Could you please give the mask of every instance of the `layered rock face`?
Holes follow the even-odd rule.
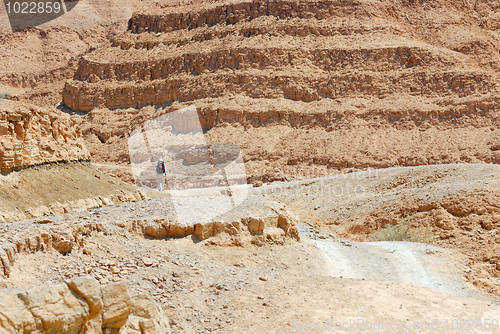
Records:
[[[86,148],[80,131],[75,121],[68,115],[54,109],[45,109],[29,105],[20,104],[4,100],[0,105],[0,168],[3,173],[14,169],[51,162],[68,161],[88,160],[90,155]]]
[[[96,279],[88,277],[79,277],[58,285],[47,285],[25,289],[0,289],[0,333],[118,333],[147,333],[164,334],[169,332],[168,324],[164,314],[160,307],[156,306],[151,297],[147,295],[130,296],[124,283],[113,283],[101,286]]]
[[[410,25],[392,17],[382,18],[397,9],[387,1],[376,5],[366,1],[304,1],[292,2],[286,1],[247,1],[186,11],[172,9],[162,14],[135,14],[129,22],[129,32],[114,39],[111,46],[83,57],[73,80],[68,82],[63,95],[65,104],[73,109],[85,111],[100,107],[111,109],[133,107],[219,97],[229,92],[257,98],[283,98],[304,102],[351,97],[384,98],[395,93],[407,95],[409,99],[416,96],[431,97],[446,95],[461,97],[489,92],[496,89],[496,80],[487,71],[464,67],[468,60],[464,55],[476,50],[475,40],[466,40],[450,49],[446,49],[411,36]],[[450,15],[445,15],[443,25],[448,28],[457,24]],[[481,49],[493,51],[494,46],[484,40]],[[461,25],[462,32],[481,34],[470,27],[466,30]],[[443,16],[447,8],[439,8]]]
[[[499,94],[498,79],[500,39],[493,29],[499,25],[493,14],[494,4],[484,1],[475,7],[456,1],[430,1],[423,4],[411,1],[261,1],[254,0],[217,4],[198,3],[183,7],[179,6],[165,7],[163,12],[139,13],[130,18],[128,32],[114,37],[111,44],[84,56],[73,79],[67,82],[63,94],[64,104],[75,110],[88,111],[98,108],[115,120],[116,109],[143,108],[142,118],[151,118],[156,114],[147,109],[149,105],[166,105],[164,112],[175,110],[184,105],[196,104],[201,122],[211,141],[232,143],[241,147],[252,179],[284,179],[312,173],[311,165],[322,166],[321,175],[360,168],[463,162],[479,162],[498,163],[499,117],[498,108]],[[118,138],[131,132],[138,118],[132,112],[124,118],[129,124],[112,133]],[[96,143],[101,151],[107,148]]]

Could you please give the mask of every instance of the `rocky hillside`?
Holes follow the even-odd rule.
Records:
[[[479,1],[474,5],[458,1],[344,1],[280,1],[245,1],[211,4],[200,2],[184,5],[163,6],[162,11],[141,12],[132,16],[127,32],[113,37],[110,44],[83,56],[73,79],[68,81],[63,92],[64,103],[73,110],[95,111],[84,118],[82,127],[91,151],[100,161],[127,162],[126,138],[138,123],[186,105],[196,104],[208,140],[214,142],[228,142],[241,146],[250,178],[268,180],[310,177],[366,168],[464,162],[499,163],[500,141],[498,105],[499,97],[498,77],[500,38],[496,30],[499,25],[494,2]]]
[[[465,272],[465,279],[483,291],[500,296],[499,279],[500,275],[499,238],[500,216],[500,167],[496,165],[468,164],[392,168],[290,182],[278,182],[261,188],[264,194],[282,203],[298,221],[306,221],[319,229],[332,234],[337,238],[344,238],[354,240],[369,241],[373,232],[383,227],[396,224],[404,217],[412,227],[426,227],[433,243],[455,250],[466,256],[471,270]],[[421,242],[430,242],[422,237]]]
[[[130,0],[125,3],[118,0],[87,0],[78,2],[76,6],[69,12],[45,24],[25,30],[13,33],[10,24],[5,6],[0,6],[0,96],[9,95],[9,99],[32,103],[42,106],[55,106],[61,102],[61,91],[66,80],[72,78],[78,64],[79,57],[89,51],[108,41],[109,36],[126,28],[127,21],[135,10],[140,10],[144,4],[149,8],[160,4],[143,3],[142,1]]]
[[[386,98],[394,94],[429,97],[451,94],[460,97],[491,91],[497,85],[490,75],[476,68],[469,68],[471,59],[462,55],[479,51],[495,51],[498,40],[472,26],[465,27],[449,11],[456,8],[450,5],[433,11],[442,15],[442,26],[448,28],[461,24],[458,34],[465,33],[472,35],[468,39],[443,43],[412,36],[413,23],[406,16],[402,19],[389,15],[397,9],[388,2],[374,3],[370,1],[271,1],[243,1],[235,4],[213,5],[206,8],[182,8],[161,14],[136,14],[129,22],[129,33],[114,39],[111,48],[104,48],[83,58],[73,81],[67,83],[63,101],[72,109],[87,111],[97,107],[115,109],[219,97],[228,92],[256,98],[282,98],[306,102],[351,97]],[[407,6],[401,14],[412,11]]]
[[[54,108],[43,108],[27,104],[4,100],[0,100],[0,171],[0,222],[20,220],[50,214],[59,214],[133,201],[145,200],[147,195],[136,187],[122,182],[108,175],[99,172],[88,163],[90,155],[86,147],[80,130],[73,117]]]
[[[29,105],[20,104],[8,101],[0,101],[0,132],[1,136],[0,143],[0,168],[3,173],[15,169],[50,162],[89,160],[90,155],[85,146],[80,131],[74,119],[60,111],[53,109],[45,109]]]

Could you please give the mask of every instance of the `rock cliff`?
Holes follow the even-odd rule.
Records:
[[[125,140],[138,124],[187,105],[196,105],[208,141],[237,144],[241,149],[250,180],[277,180],[321,176],[362,169],[447,163],[474,162],[498,163],[499,89],[500,39],[496,31],[499,25],[495,15],[496,5],[485,0],[474,5],[460,1],[331,1],[267,1],[253,0],[211,4],[196,1],[189,5],[165,5],[162,10],[136,13],[129,21],[128,31],[112,37],[110,43],[82,57],[73,79],[68,81],[63,92],[63,102],[73,110],[92,111],[82,120],[82,128],[90,150],[100,161],[126,162],[127,150]]]
[[[146,194],[135,187],[124,183],[98,171],[88,163],[90,156],[76,120],[68,114],[53,108],[42,108],[37,106],[0,99],[0,170],[2,174],[0,178],[0,222],[19,220],[51,214],[59,214],[133,201],[146,199]]]
[[[170,198],[130,203],[100,209],[107,213],[107,218],[78,221],[79,216],[89,214],[81,209],[79,213],[49,216],[32,220],[10,223],[5,223],[0,226],[0,279],[9,277],[17,258],[25,254],[33,254],[39,252],[55,252],[66,255],[79,250],[86,252],[85,246],[95,233],[117,235],[132,234],[140,238],[180,238],[191,236],[207,243],[233,245],[241,245],[250,243],[259,244],[268,242],[281,244],[290,239],[299,240],[297,220],[282,207],[253,194],[247,198],[241,205],[216,216],[193,220],[176,211],[175,203]],[[209,217],[211,208],[197,201],[193,202],[201,208],[190,211],[205,213]],[[196,195],[200,197],[210,196],[212,202],[217,195],[197,190]],[[141,210],[145,214],[136,214],[136,210]],[[189,196],[184,199],[189,201]],[[92,210],[96,213],[100,210]]]
[[[351,98],[384,98],[398,93],[411,98],[417,96],[427,98],[449,95],[457,98],[496,91],[495,75],[486,66],[479,68],[470,66],[470,55],[477,53],[494,53],[498,48],[498,38],[478,29],[472,22],[465,26],[446,11],[456,6],[443,4],[435,11],[443,15],[443,29],[461,29],[456,33],[467,33],[475,35],[469,39],[445,43],[421,36],[412,35],[412,26],[416,24],[413,6],[401,6],[399,15],[406,13],[414,15],[413,19],[396,17],[394,4],[384,1],[377,4],[367,1],[263,1],[255,0],[193,8],[185,12],[186,8],[170,9],[162,13],[144,13],[134,15],[129,22],[129,32],[113,39],[111,46],[102,48],[83,57],[74,78],[67,83],[63,95],[64,103],[72,109],[86,111],[96,108],[139,108],[149,104],[159,105],[179,101],[191,101],[204,98],[215,98],[230,93],[259,98],[281,98],[308,102],[326,99]],[[462,9],[461,18],[471,19],[469,14]],[[453,37],[451,32],[443,32],[443,39]]]
[[[0,168],[2,172],[7,172],[17,168],[21,168],[51,162],[89,160],[90,155],[85,146],[80,130],[73,119],[68,115],[54,109],[48,109],[7,101],[0,101]]]

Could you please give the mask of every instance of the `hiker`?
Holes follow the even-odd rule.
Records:
[[[162,159],[159,159],[155,167],[157,178],[158,183],[159,191],[164,191],[165,178],[166,174],[165,167],[164,163]]]

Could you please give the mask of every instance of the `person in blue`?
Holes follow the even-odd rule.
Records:
[[[162,159],[159,159],[155,167],[159,191],[164,191],[165,179],[166,174],[165,165]]]

